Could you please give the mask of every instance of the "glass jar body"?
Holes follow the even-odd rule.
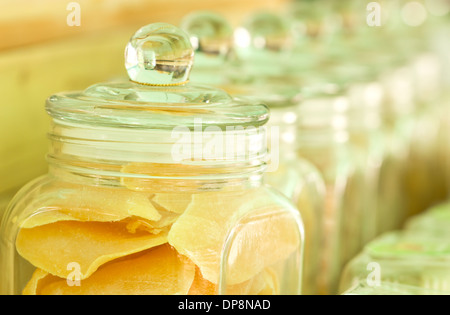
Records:
[[[238,294],[300,294],[303,241],[303,225],[296,209],[280,194],[264,186],[258,185],[229,186],[225,184],[208,189],[196,187],[180,189],[174,186],[161,185],[161,179],[145,180],[137,175],[100,183],[94,176],[66,176],[54,169],[50,174],[34,181],[23,188],[10,204],[1,227],[1,294]]]
[[[304,225],[305,233],[305,242],[302,294],[311,295],[318,294],[321,257],[320,250],[325,236],[323,228],[323,215],[325,188],[322,178],[316,169],[307,161],[298,159],[286,160],[282,159],[276,171],[266,173],[264,177],[264,182],[275,188],[289,198],[298,209]]]
[[[330,93],[314,95],[309,99],[305,99],[298,107],[298,115],[297,152],[300,158],[309,162],[318,170],[325,183],[325,197],[323,221],[324,241],[321,251],[322,260],[320,285],[322,294],[336,294],[340,272],[344,265],[360,251],[366,242],[375,236],[376,209],[375,205],[379,167],[378,162],[380,158],[377,136],[368,129],[365,122],[372,120],[372,113],[365,111],[363,104],[347,96],[347,90],[343,89]]]
[[[362,246],[361,242],[364,231],[364,195],[364,174],[351,154],[352,148],[346,144],[326,143],[322,145],[300,146],[299,151],[300,156],[314,165],[320,171],[325,183],[325,196],[323,226],[324,238],[320,256],[322,260],[320,267],[319,289],[321,294],[335,294],[337,290],[337,284],[340,272],[344,262],[351,258]]]
[[[383,85],[386,97],[383,103],[383,127],[385,143],[385,149],[381,168],[380,181],[380,210],[381,216],[379,222],[379,234],[401,228],[408,216],[409,208],[413,203],[417,203],[417,200],[413,201],[410,199],[419,199],[421,196],[411,196],[409,179],[416,174],[420,174],[420,170],[414,171],[411,168],[411,150],[413,139],[414,128],[417,118],[414,113],[415,108],[413,75],[410,68],[403,64],[400,66],[394,67],[379,77]]]
[[[309,295],[315,295],[319,293],[318,289],[321,258],[320,251],[324,237],[323,222],[323,215],[325,192],[324,182],[318,170],[309,162],[298,157],[295,149],[296,127],[294,123],[296,119],[295,106],[280,106],[271,108],[271,117],[268,125],[268,129],[271,136],[270,159],[268,169],[264,174],[263,181],[288,197],[297,208],[303,221],[305,232],[305,243],[302,294]]]
[[[377,203],[378,207],[377,228],[377,236],[386,232],[400,229],[405,221],[407,215],[406,206],[407,199],[406,189],[403,184],[405,180],[407,172],[406,162],[408,158],[408,148],[403,139],[396,134],[394,130],[384,128],[383,154],[380,167],[378,186],[378,198]]]
[[[442,146],[445,147],[445,142],[440,143],[441,135],[446,123],[445,101],[443,97],[442,81],[444,65],[435,52],[431,51],[425,51],[412,58],[409,65],[414,75],[414,87],[415,119],[411,135],[411,141],[409,153],[408,174],[406,185],[408,189],[408,199],[412,201],[408,206],[408,217],[413,216],[444,200],[447,192],[446,188],[445,167],[441,162]]]
[[[10,191],[0,192],[0,225],[2,220],[4,212],[5,212],[8,204],[13,197],[16,192],[16,191],[14,190]]]

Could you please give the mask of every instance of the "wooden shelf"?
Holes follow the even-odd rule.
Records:
[[[211,1],[203,0],[112,0],[79,0],[75,1],[80,5],[80,26],[67,26],[67,16],[72,12],[66,9],[69,1],[41,0],[3,0],[0,4],[0,50],[20,46],[38,43],[43,41],[92,32],[133,25],[137,27],[154,22],[178,23],[183,16],[192,11],[199,10],[212,10],[222,13],[233,22],[237,22],[245,15],[254,10],[261,9],[267,9],[274,10],[282,8],[289,0],[215,0]]]

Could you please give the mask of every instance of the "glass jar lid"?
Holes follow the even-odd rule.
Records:
[[[125,66],[130,80],[123,82],[111,82],[92,85],[83,91],[60,93],[51,96],[47,101],[47,111],[55,119],[75,124],[140,129],[172,129],[177,126],[193,127],[196,119],[201,119],[205,126],[210,124],[220,127],[243,125],[260,126],[267,122],[269,115],[267,107],[260,103],[238,101],[219,88],[190,84],[189,77],[194,60],[194,51],[186,33],[172,25],[164,23],[156,23],[142,27],[131,38],[125,50]]]
[[[372,258],[389,259],[407,259],[407,260],[415,258],[419,260],[431,260],[435,262],[444,261],[448,263],[448,259],[450,259],[450,244],[447,242],[442,242],[442,239],[427,236],[422,233],[418,233],[405,231],[400,233],[398,232],[389,233],[367,245],[366,249]]]

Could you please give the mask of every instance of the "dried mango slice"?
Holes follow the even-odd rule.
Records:
[[[203,184],[189,179],[182,179],[186,177],[193,176],[220,174],[235,173],[236,169],[233,167],[226,167],[220,168],[201,165],[173,163],[145,163],[135,162],[123,166],[121,172],[125,174],[132,174],[154,176],[154,178],[132,177],[122,176],[121,181],[122,185],[133,191],[142,192],[167,192],[167,187],[174,187],[174,191],[191,191],[196,190]]]
[[[36,269],[32,276],[31,280],[29,281],[23,290],[22,294],[25,295],[35,295],[38,290],[38,288],[48,283],[53,282],[58,279],[60,279],[60,278],[52,276],[49,275],[49,273],[40,269]]]
[[[158,221],[152,221],[136,220],[138,219],[132,220],[128,220],[127,228],[130,233],[134,233],[139,230],[141,230],[156,234],[160,233],[160,232],[169,230],[171,225],[178,219],[179,215],[166,211],[161,211],[162,218]]]
[[[22,294],[53,295],[186,295],[191,286],[195,276],[195,266],[190,260],[180,255],[169,245],[165,244],[149,250],[107,263],[101,267],[87,279],[80,281],[79,286],[69,286],[66,280],[49,274],[39,269],[35,273]]]
[[[297,249],[300,243],[300,237],[297,224],[293,217],[294,213],[287,212],[282,205],[274,203],[274,196],[271,196],[269,191],[252,190],[239,193],[223,192],[211,192],[199,194],[194,194],[192,202],[185,211],[172,226],[168,236],[168,242],[182,254],[188,257],[199,267],[204,278],[213,283],[217,284],[219,279],[220,259],[226,239],[230,236],[228,248],[227,285],[232,285],[244,282],[255,276],[267,267],[280,260],[285,259]],[[233,235],[230,234],[233,229]]]
[[[155,176],[174,177],[183,177],[193,175],[198,175],[215,174],[218,172],[217,168],[209,168],[202,165],[196,165],[173,163],[175,164],[153,163],[141,163],[137,162],[135,163],[130,163],[122,167],[122,173],[126,173],[135,174]],[[226,168],[222,169],[225,170]]]
[[[179,216],[180,215],[174,212],[168,211],[155,202],[151,201],[154,206],[157,210],[160,215],[160,219],[157,221],[150,221],[135,219],[137,218],[127,219],[129,223],[126,228],[132,233],[135,233],[136,230],[144,230],[156,234],[160,233],[162,231],[169,229],[172,224],[178,219]]]
[[[62,221],[27,229],[23,228],[19,231],[16,242],[16,247],[19,254],[35,266],[56,276],[66,278],[71,271],[67,269],[68,265],[73,262],[80,265],[81,279],[89,277],[98,267],[112,260],[157,246],[167,242],[167,231],[155,235],[138,229],[135,234],[129,233],[124,222],[116,223],[94,222]]]
[[[251,295],[260,294],[261,292],[265,293],[270,294],[269,292],[276,292],[269,289],[273,287],[273,279],[268,271],[264,270],[263,272],[257,275],[253,278],[243,283],[227,286],[225,294],[230,295]],[[218,294],[218,285],[211,282],[203,278],[199,268],[196,267],[195,277],[191,287],[188,293],[190,295],[213,295]]]
[[[157,204],[154,204],[158,211],[161,216],[160,220],[156,221],[146,221],[134,219],[135,220],[128,220],[131,222],[127,225],[127,229],[132,233],[137,230],[145,230],[150,232],[156,234],[162,231],[169,229],[172,224],[178,219],[179,215],[173,212],[168,211],[163,208]]]
[[[293,219],[292,215],[287,213],[277,213],[275,208],[269,207],[257,211],[240,222],[232,239],[232,244],[228,254],[228,276],[232,282],[241,282],[246,280],[249,275],[253,275],[278,262],[286,259],[297,250],[300,243],[300,235],[298,231],[296,223]]]
[[[152,200],[162,207],[168,211],[173,212],[179,214],[183,213],[187,207],[188,207],[192,200],[192,194],[184,193],[156,193]]]
[[[192,285],[188,291],[188,295],[216,295],[217,293],[217,285],[203,278],[199,269],[196,266],[195,271],[195,276]]]
[[[280,294],[278,277],[275,271],[270,268],[267,268],[263,274],[264,278],[265,285],[263,289],[257,293],[259,294],[257,295],[278,295]]]
[[[184,189],[181,187],[188,187],[191,189],[197,189],[196,185],[190,180],[183,181],[182,178],[194,174],[200,174],[202,168],[197,166],[176,164],[150,163],[134,163],[130,163],[122,167],[121,172],[128,174],[135,174],[153,176],[156,178],[130,177],[121,177],[121,184],[131,190],[142,192],[163,192],[167,190],[167,187],[174,187],[174,185],[179,185],[174,189],[179,190]],[[176,178],[175,180],[166,177],[171,177]]]
[[[66,221],[70,220],[81,221],[115,222],[134,216],[149,220],[156,221],[162,218],[151,202],[148,194],[141,193],[123,189],[88,187],[82,187],[62,189],[58,189],[58,198],[52,198],[42,206],[42,204],[36,213],[29,217],[21,223],[21,228],[31,228],[60,221]]]

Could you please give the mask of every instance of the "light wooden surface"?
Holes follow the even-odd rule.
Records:
[[[289,0],[79,0],[75,1],[49,0],[1,0],[0,5],[0,50],[8,48],[38,43],[47,40],[52,40],[63,37],[77,35],[119,27],[134,25],[135,27],[155,22],[178,23],[185,14],[197,10],[212,10],[222,13],[234,23],[253,10],[260,9],[276,10],[282,8]],[[77,2],[80,7],[80,26],[67,26],[67,17],[71,11],[66,9],[70,2]]]

